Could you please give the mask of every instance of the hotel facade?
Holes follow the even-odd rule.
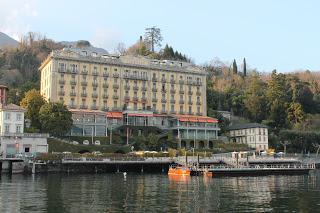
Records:
[[[48,100],[55,102],[63,102],[73,113],[74,126],[70,135],[108,135],[108,129],[126,125],[128,127],[133,125],[140,126],[151,126],[156,125],[162,129],[171,129],[175,131],[180,140],[184,136],[195,141],[206,139],[205,147],[209,147],[209,141],[217,138],[218,125],[216,120],[206,116],[207,111],[206,100],[206,74],[204,70],[192,64],[184,62],[164,60],[156,60],[138,56],[118,56],[107,54],[102,54],[84,49],[66,48],[60,50],[53,51],[42,64],[39,69],[41,73],[41,94]],[[197,147],[196,142],[191,144],[182,141],[182,145]],[[184,131],[188,126],[188,133]]]

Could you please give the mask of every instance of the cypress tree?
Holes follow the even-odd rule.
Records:
[[[244,57],[243,62],[243,74],[245,78],[247,74],[246,65],[246,60]]]
[[[237,72],[237,67],[236,60],[234,59],[233,63],[232,67],[233,65],[232,71],[233,69],[233,74],[237,74],[238,70]]]

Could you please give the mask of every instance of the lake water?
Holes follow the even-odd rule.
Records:
[[[60,174],[48,175],[14,175],[10,176],[2,175],[0,182],[0,212],[73,212],[77,213],[86,212],[320,212],[320,171],[318,170],[309,175],[294,176],[235,177],[217,178],[198,177],[180,178],[171,178],[163,174],[127,174],[126,178],[121,174],[71,175]]]

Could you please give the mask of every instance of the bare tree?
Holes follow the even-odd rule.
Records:
[[[320,150],[320,144],[318,143],[314,143],[312,144],[316,149],[317,147],[316,157],[318,157],[318,154]]]
[[[284,142],[280,141],[280,145],[281,143],[284,147],[284,153],[286,156],[286,149],[287,145],[291,144],[290,143],[289,141],[282,141]]]
[[[147,44],[151,47],[151,51],[154,52],[154,47],[156,46],[161,47],[161,42],[163,39],[162,37],[160,28],[158,28],[155,26],[153,26],[153,27],[145,29],[145,40]]]
[[[126,48],[124,43],[120,42],[120,44],[119,42],[117,46],[114,51],[114,52],[118,54],[123,55],[126,53]]]

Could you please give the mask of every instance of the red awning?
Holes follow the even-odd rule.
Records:
[[[181,117],[183,118],[179,118],[179,121],[183,122],[187,122],[189,120],[187,118]]]
[[[129,113],[128,116],[132,116],[145,117],[151,117],[154,115],[152,114],[145,114],[133,113]]]
[[[123,118],[122,112],[107,112],[107,118],[110,118],[119,119]]]
[[[207,121],[209,123],[218,123],[218,120],[212,118],[208,118]]]

